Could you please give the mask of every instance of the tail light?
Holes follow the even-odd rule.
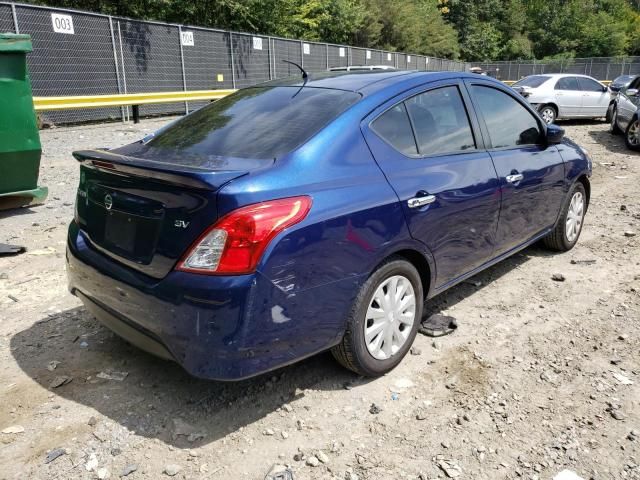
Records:
[[[272,239],[283,230],[302,221],[309,212],[312,202],[309,196],[300,196],[269,201],[243,207],[224,216],[208,229],[204,233],[192,246],[177,266],[177,270],[205,274],[245,274],[254,272],[264,251]]]

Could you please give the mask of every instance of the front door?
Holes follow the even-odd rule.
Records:
[[[555,224],[564,198],[564,163],[556,147],[545,145],[545,130],[540,119],[515,96],[492,84],[468,81],[472,98],[480,117],[482,127],[490,144],[487,149],[493,160],[500,183],[502,195],[502,205],[496,239],[496,249],[494,256],[504,253],[532,239]]]
[[[555,83],[554,90],[556,100],[559,110],[558,117],[570,117],[579,116],[583,101],[582,97],[583,93],[580,88],[576,77],[562,77]]]
[[[500,196],[496,174],[490,155],[483,150],[477,120],[467,112],[463,98],[469,98],[462,83],[456,80],[429,85],[428,89],[417,89],[380,107],[363,122],[363,131],[376,160],[399,197],[411,235],[429,248],[436,264],[436,288],[442,287],[488,260],[492,256],[500,206]]]
[[[622,127],[626,130],[629,123],[635,114],[640,108],[640,75],[634,79],[627,88],[623,88],[619,93],[617,101],[617,110],[618,120]],[[630,90],[633,95],[629,94]]]
[[[610,101],[610,95],[607,89],[600,83],[590,78],[584,77],[578,77],[578,81],[582,91],[582,114],[580,115],[591,117],[605,117]]]

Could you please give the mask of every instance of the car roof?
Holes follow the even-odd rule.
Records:
[[[528,77],[537,76],[543,76],[553,78],[576,77],[580,77],[593,79],[597,81],[595,78],[587,75],[574,73],[540,73],[536,74],[533,74],[528,76]]]
[[[419,79],[424,80],[425,83],[447,78],[469,78],[478,79],[478,75],[461,72],[444,71],[440,72],[430,72],[387,70],[374,70],[370,71],[331,71],[315,73],[309,73],[306,81],[299,76],[275,80],[255,85],[255,87],[274,86],[312,87],[345,90],[359,93],[364,96],[369,95],[390,86]]]

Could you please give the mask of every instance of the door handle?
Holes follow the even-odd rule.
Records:
[[[427,196],[422,196],[410,198],[407,202],[408,208],[416,208],[424,206],[435,202],[436,198],[435,195],[425,195]]]
[[[514,184],[520,182],[524,178],[523,174],[518,173],[516,174],[511,174],[506,176],[505,178],[508,183],[510,183]]]

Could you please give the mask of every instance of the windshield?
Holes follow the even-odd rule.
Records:
[[[274,159],[291,151],[303,143],[341,113],[360,99],[360,94],[348,91],[306,87],[255,87],[241,90],[198,110],[163,129],[145,143],[141,142],[126,149],[127,154],[141,158],[162,159],[167,162],[191,166],[203,166],[203,158],[228,157],[258,159]]]
[[[623,75],[623,76],[616,77],[612,83],[616,85],[622,85],[630,82],[634,77],[635,76],[629,75]]]
[[[534,88],[536,88],[540,86],[552,77],[540,75],[532,75],[534,76],[529,76],[515,83],[513,86],[524,86]]]

